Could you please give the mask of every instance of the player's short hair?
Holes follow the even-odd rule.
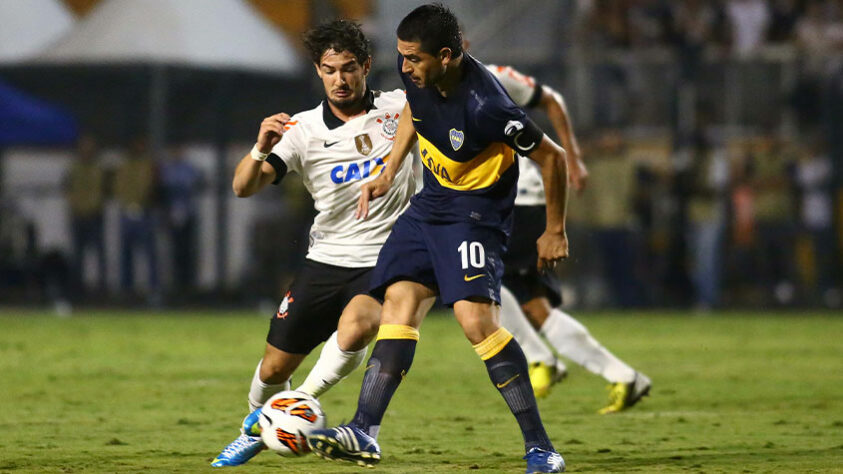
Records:
[[[360,24],[351,20],[338,19],[324,22],[309,30],[303,34],[303,42],[309,53],[313,62],[318,65],[325,52],[331,49],[337,52],[348,52],[355,56],[358,62],[362,65],[371,55],[371,43],[362,31]]]
[[[462,36],[457,18],[450,9],[439,3],[433,3],[418,7],[403,18],[398,27],[396,33],[398,38],[403,41],[420,42],[421,50],[429,54],[436,55],[444,47],[451,49],[453,57],[459,57],[462,53]]]

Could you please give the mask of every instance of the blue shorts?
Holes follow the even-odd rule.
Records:
[[[469,223],[429,223],[420,221],[404,213],[397,219],[386,242],[380,251],[377,264],[372,273],[370,293],[377,298],[382,299],[388,286],[398,281],[415,281],[438,291],[443,304],[451,306],[457,301],[478,298],[500,302],[500,288],[504,270],[502,257],[506,250],[506,234],[500,230]]]

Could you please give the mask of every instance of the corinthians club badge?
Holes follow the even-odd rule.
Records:
[[[378,118],[377,122],[382,124],[381,135],[388,140],[393,141],[398,127],[398,119],[400,114],[398,112],[393,116],[386,112],[384,119]]]

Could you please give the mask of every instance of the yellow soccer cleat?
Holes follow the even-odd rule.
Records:
[[[555,365],[551,366],[542,362],[529,363],[528,372],[532,387],[536,398],[543,398],[550,394],[551,386],[560,381],[567,375],[567,371],[564,365],[557,362]]]
[[[636,372],[633,381],[628,383],[616,383],[609,386],[610,391],[609,398],[609,405],[599,410],[598,414],[607,414],[620,412],[633,406],[643,397],[649,393],[652,384],[650,379],[642,373]]]

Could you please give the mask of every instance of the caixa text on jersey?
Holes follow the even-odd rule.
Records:
[[[373,159],[366,160],[360,163],[351,163],[346,166],[340,165],[333,168],[330,173],[331,179],[334,183],[339,184],[350,181],[363,179],[373,175],[379,174],[383,170],[383,166],[385,162],[383,158],[378,157]]]

